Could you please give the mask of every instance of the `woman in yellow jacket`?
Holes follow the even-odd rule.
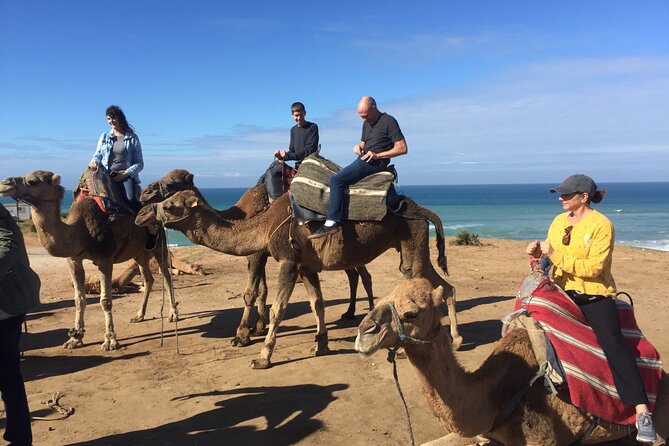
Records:
[[[613,225],[605,216],[592,208],[590,203],[599,203],[605,196],[606,190],[598,190],[594,181],[586,175],[576,174],[567,178],[550,192],[560,194],[559,199],[565,212],[557,216],[552,223],[545,241],[532,241],[527,248],[527,253],[534,257],[548,256],[553,266],[554,280],[572,299],[579,307],[596,335],[610,366],[616,388],[623,403],[635,406],[637,415],[637,441],[654,442],[656,437],[652,421],[652,415],[648,411],[648,401],[635,360],[621,333],[615,302],[616,287],[611,271],[612,256],[615,238]]]

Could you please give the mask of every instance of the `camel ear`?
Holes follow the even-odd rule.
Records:
[[[52,184],[54,185],[58,185],[60,184],[61,176],[58,174],[54,174],[52,178]]]
[[[438,287],[432,291],[432,300],[435,307],[437,307],[443,303],[444,302],[443,297],[443,286]]]
[[[199,202],[197,197],[189,197],[186,201],[186,206],[189,208],[194,208],[198,206]]]
[[[194,179],[194,175],[190,173],[186,176],[186,180],[189,184],[193,184]]]

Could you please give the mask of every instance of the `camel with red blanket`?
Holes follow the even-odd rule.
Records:
[[[355,348],[366,357],[383,348],[393,349],[403,345],[407,356],[418,374],[428,404],[443,426],[452,433],[432,444],[469,444],[462,437],[484,439],[507,445],[529,444],[538,445],[565,445],[580,441],[584,444],[596,444],[628,436],[633,427],[604,421],[593,423],[595,416],[576,407],[572,402],[569,390],[563,387],[555,394],[545,389],[540,379],[529,385],[540,369],[527,329],[513,329],[498,342],[493,352],[478,369],[469,372],[458,363],[447,331],[442,329],[441,318],[442,291],[423,279],[413,279],[401,282],[390,295],[378,302],[375,308],[361,322]],[[661,381],[655,402],[653,419],[658,437],[657,445],[664,443],[669,435],[669,376],[661,370]]]

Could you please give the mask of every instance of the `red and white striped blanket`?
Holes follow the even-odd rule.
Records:
[[[578,306],[566,296],[553,284],[546,279],[532,292],[525,308],[528,314],[539,322],[551,342],[564,369],[572,403],[576,406],[602,419],[619,424],[635,424],[635,407],[623,404],[616,389],[608,363],[594,333],[587,323]],[[622,301],[616,300],[622,332],[637,362],[648,398],[650,411],[653,411],[662,374],[662,365],[658,352],[642,334],[636,322],[632,306]],[[520,308],[520,302],[517,298],[516,309]]]

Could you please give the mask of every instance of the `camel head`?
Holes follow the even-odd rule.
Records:
[[[206,205],[198,196],[194,191],[187,190],[178,192],[159,203],[155,203],[144,206],[136,216],[135,223],[139,226],[149,226],[158,224],[166,227],[170,227],[171,223],[183,221],[189,218],[192,210],[196,207]]]
[[[143,189],[139,200],[144,204],[153,203],[157,203],[171,196],[176,192],[196,189],[193,181],[194,175],[183,169],[174,169],[166,174],[160,179],[151,183]]]
[[[17,200],[23,201],[34,206],[42,202],[51,201],[60,202],[64,194],[64,189],[60,184],[61,176],[49,171],[35,171],[28,174],[24,177],[12,177],[4,179],[0,183],[0,196],[7,196]]]
[[[405,342],[402,336],[413,338],[405,341],[414,343],[418,340],[430,342],[440,330],[442,314],[440,306],[443,302],[442,287],[434,289],[428,280],[422,278],[401,281],[389,295],[377,303],[375,307],[360,323],[355,345],[356,349],[364,356],[368,356],[383,348],[394,348]],[[398,326],[398,321],[401,326],[401,332]]]

